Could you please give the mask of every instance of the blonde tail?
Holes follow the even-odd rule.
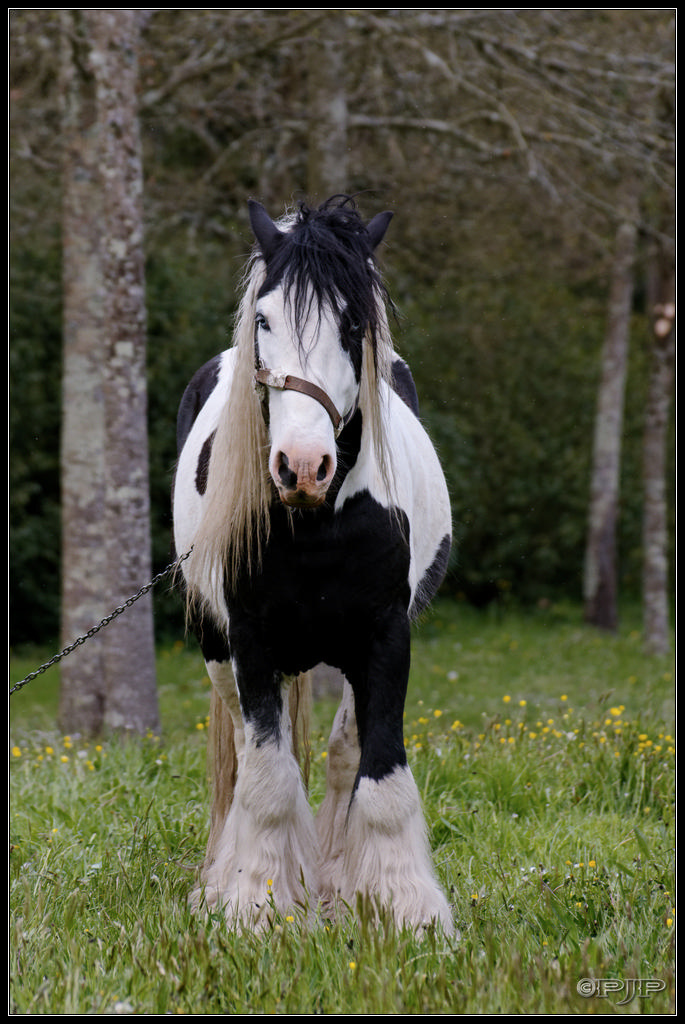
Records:
[[[233,719],[226,704],[213,686],[211,697],[208,742],[208,770],[212,799],[209,836],[204,866],[208,869],[215,860],[217,846],[232,802],[237,778],[238,763]]]

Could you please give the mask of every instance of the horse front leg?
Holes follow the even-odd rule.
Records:
[[[272,909],[283,914],[318,897],[317,848],[315,829],[299,766],[293,752],[291,716],[281,675],[265,665],[258,651],[253,650],[249,656],[233,654],[233,670],[242,718],[242,740],[237,756],[237,771],[232,800],[223,821],[216,827],[211,862],[206,863],[202,878],[204,899],[209,906],[222,907],[229,921],[249,927],[260,927],[267,923]]]
[[[406,759],[403,734],[403,716],[410,657],[409,623],[405,611],[399,610],[388,615],[373,637],[367,668],[352,677],[361,752],[358,769],[346,818],[341,857],[336,875],[338,895],[352,908],[359,893],[389,909],[399,926],[407,925],[416,928],[438,923],[447,935],[454,931],[449,903],[434,873],[419,792]]]

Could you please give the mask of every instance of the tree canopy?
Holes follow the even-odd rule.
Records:
[[[250,244],[246,199],[259,197],[274,214],[301,198],[323,199],[327,190],[355,193],[366,216],[390,207],[397,212],[382,255],[389,288],[400,312],[396,344],[412,365],[427,426],[438,444],[450,483],[457,541],[448,586],[478,602],[511,593],[527,601],[580,595],[596,391],[620,192],[627,182],[637,193],[639,246],[632,313],[621,476],[620,573],[624,589],[638,582],[642,543],[641,450],[651,338],[647,281],[653,245],[672,249],[674,174],[674,10],[651,10],[299,10],[190,10],[148,11],[139,53],[147,289],[149,428],[154,567],[169,561],[169,487],[174,464],[175,410],[185,383],[200,363],[228,344],[242,263]],[[59,587],[61,300],[61,148],[64,144],[59,77],[59,11],[10,10],[10,292],[11,591],[13,639],[49,641],[57,634]],[[156,626],[179,622],[181,612],[160,594]]]

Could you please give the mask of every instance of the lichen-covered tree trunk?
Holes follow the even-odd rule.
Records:
[[[108,593],[115,605],[121,604],[151,577],[151,563],[146,374],[146,326],[142,194],[143,184],[141,144],[137,112],[138,50],[141,12],[132,10],[103,10],[95,12],[94,44],[101,146],[104,200],[103,236],[104,324],[102,343],[104,349],[103,386],[105,417],[105,541]],[[104,721],[107,729],[141,732],[158,728],[152,597],[148,594],[108,627],[104,640],[106,699]]]
[[[675,282],[673,261],[662,255],[657,286],[660,293],[653,307],[653,338],[649,387],[646,410],[643,455],[644,508],[643,517],[643,616],[645,649],[650,653],[665,654],[670,648],[669,633],[668,537],[667,481],[666,477],[668,424],[674,374],[675,346]]]
[[[601,360],[601,373],[596,414],[589,515],[584,578],[584,612],[586,621],[603,629],[614,631],[618,625],[616,531],[618,510],[625,382],[629,341],[630,318],[634,285],[633,270],[637,241],[637,220],[632,203],[617,231],[609,299],[607,325]]]
[[[140,12],[119,10],[65,11],[65,124],[64,288],[65,302],[64,408],[62,458],[64,543],[63,632],[68,641],[83,633],[149,581],[151,574],[148,471],[142,194],[142,164],[136,105],[138,39]],[[65,730],[92,733],[108,730],[144,732],[158,728],[152,604],[148,594],[62,663],[61,724]]]
[[[308,67],[308,88],[310,117],[308,135],[308,178],[307,185],[309,196],[321,202],[332,195],[349,191],[348,170],[348,112],[346,86],[346,45],[345,10],[329,11],[324,30],[311,30],[312,42]]]
[[[67,10],[62,11],[61,83],[63,142],[63,356],[61,460],[62,564],[61,631],[64,646],[86,633],[105,613],[103,594],[105,555],[103,541],[104,481],[104,424],[101,341],[103,325],[101,262],[100,258],[101,222],[100,154],[96,113],[95,79],[89,64],[89,11]],[[63,731],[93,734],[101,729],[105,695],[101,639],[98,635],[62,662],[59,718]]]

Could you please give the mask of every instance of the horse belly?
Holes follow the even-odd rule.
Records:
[[[380,478],[374,452],[370,446],[364,451],[341,489],[337,503],[342,507],[356,493],[366,488],[382,506],[395,508],[404,519],[409,540],[411,558],[407,577],[411,595],[410,605],[412,617],[418,615],[434,596],[446,572],[451,547],[452,533],[451,505],[445,477],[436,451],[426,431],[415,414],[393,391],[387,394],[388,410],[388,434],[387,443],[390,485],[386,485]]]

